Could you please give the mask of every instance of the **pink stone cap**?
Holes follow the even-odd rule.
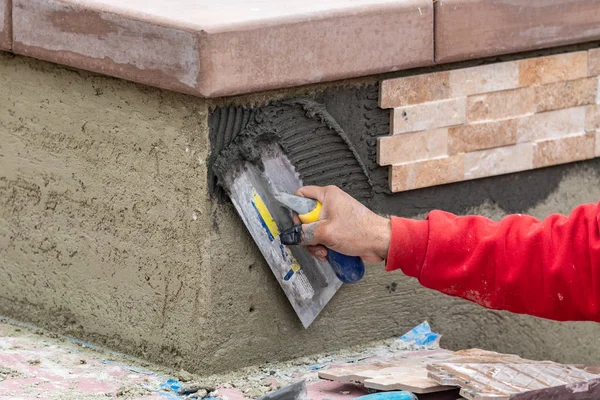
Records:
[[[11,19],[11,12],[12,8],[11,5],[10,0],[0,0],[0,50],[11,50],[12,44],[12,34],[11,30],[12,26]]]
[[[325,82],[408,69],[442,63],[600,40],[600,0],[236,0],[0,0],[0,49],[167,89],[204,97],[217,97]]]
[[[224,96],[356,77],[433,64],[433,3],[429,0],[228,0],[12,0],[12,50],[16,53],[181,92],[207,97]]]
[[[540,49],[600,40],[600,0],[435,0],[435,22],[436,62],[444,63]]]

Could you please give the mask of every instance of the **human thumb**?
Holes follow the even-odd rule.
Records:
[[[320,226],[323,223],[318,221],[313,223],[305,224],[298,224],[281,232],[280,237],[281,243],[285,245],[316,245],[320,243],[318,239],[318,234]]]

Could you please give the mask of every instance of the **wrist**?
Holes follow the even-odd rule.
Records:
[[[391,239],[392,231],[391,219],[389,218],[377,215],[376,218],[377,218],[375,226],[376,227],[375,232],[374,245],[375,243],[374,253],[383,260],[387,259]]]

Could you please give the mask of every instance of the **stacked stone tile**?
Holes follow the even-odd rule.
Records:
[[[460,181],[509,173],[588,159],[600,156],[600,48],[587,51],[574,52],[386,80],[381,83],[380,107],[391,109],[391,135],[378,138],[378,164],[390,167],[390,190],[397,192]]]

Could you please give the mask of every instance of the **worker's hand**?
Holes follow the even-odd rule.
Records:
[[[383,261],[387,256],[391,234],[391,220],[376,214],[336,186],[319,187],[315,186],[306,186],[295,191],[296,195],[314,199],[322,203],[322,208],[319,221],[303,225],[302,245],[305,245],[312,255],[323,261],[326,259],[326,247],[346,255],[361,257],[366,262],[372,263]],[[298,217],[294,216],[296,223],[300,223]]]

